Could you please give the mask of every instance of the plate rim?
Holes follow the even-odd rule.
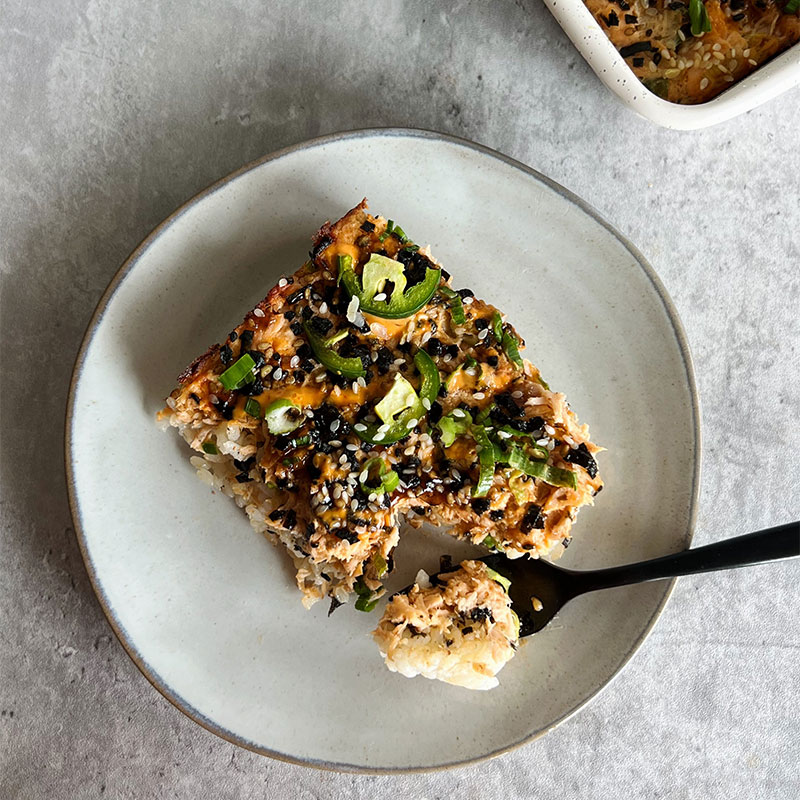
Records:
[[[621,658],[609,680],[548,725],[515,742],[482,755],[430,766],[369,766],[294,756],[261,746],[238,735],[208,718],[173,690],[144,659],[116,617],[102,587],[90,555],[82,525],[72,457],[73,424],[76,394],[87,353],[108,306],[123,282],[146,252],[165,231],[194,206],[235,180],[267,163],[310,149],[347,140],[391,137],[443,142],[470,150],[511,166],[544,185],[588,215],[621,243],[643,271],[658,295],[675,335],[686,374],[691,403],[694,455],[689,514],[685,534],[686,546],[691,544],[697,519],[702,451],[700,406],[692,359],[687,337],[675,305],[654,269],[636,247],[589,203],[547,176],[518,160],[469,139],[419,128],[387,126],[354,129],[322,135],[284,147],[251,161],[210,184],[179,206],[141,240],[115,273],[100,298],[89,320],[71,372],[65,415],[64,454],[69,508],[81,555],[95,595],[107,620],[120,644],[147,681],[178,710],[211,733],[230,743],[256,753],[288,763],[336,772],[373,775],[430,773],[481,763],[517,749],[540,738],[571,717],[596,698],[617,678],[646,640],[673,593],[677,579],[672,579],[652,615],[628,651]]]

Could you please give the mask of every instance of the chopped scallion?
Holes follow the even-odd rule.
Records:
[[[202,444],[202,448],[205,453],[215,455],[219,454],[219,450],[216,444],[212,442],[205,442]]]
[[[260,419],[262,415],[262,408],[259,402],[254,397],[248,397],[244,407],[245,412],[249,415],[257,419]]]
[[[219,380],[225,389],[230,390],[235,390],[240,388],[254,379],[253,372],[256,366],[255,362],[249,354],[245,353],[232,365],[219,376]]]

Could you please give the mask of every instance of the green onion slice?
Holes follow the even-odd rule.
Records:
[[[365,490],[379,494],[383,494],[384,492],[391,493],[397,489],[400,479],[398,473],[388,467],[381,457],[374,457],[366,462],[363,467],[360,474],[359,480]],[[370,483],[370,474],[376,466],[379,483],[377,486]]]
[[[703,0],[690,0],[689,7],[689,12],[691,27],[691,32],[693,36],[699,36],[712,30],[711,22],[705,5]]]
[[[554,467],[542,462],[529,459],[519,447],[513,446],[509,455],[508,462],[511,468],[543,481],[553,486],[577,489],[577,478],[576,473],[570,470]]]
[[[440,286],[441,293],[450,300],[449,306],[452,320],[455,325],[462,325],[466,323],[466,318],[461,297],[453,290],[449,287],[445,286]]]
[[[478,456],[480,465],[478,482],[472,491],[472,496],[477,498],[486,496],[492,484],[495,470],[495,455],[494,448],[485,429],[481,426],[474,425],[472,428],[472,434],[478,446]]]
[[[219,376],[219,380],[223,387],[228,390],[235,390],[254,380],[253,372],[256,366],[255,362],[249,354],[246,353]]]
[[[262,408],[259,402],[254,397],[248,397],[245,403],[244,410],[247,414],[257,419],[260,419],[262,415]]]
[[[205,453],[215,455],[219,454],[219,450],[216,444],[212,442],[205,442],[202,444],[202,448]]]
[[[275,435],[280,435],[288,433],[296,429],[300,425],[303,420],[303,415],[298,407],[286,398],[279,398],[272,402],[265,411],[264,416],[269,432]]]
[[[504,589],[507,594],[510,589],[511,581],[506,577],[491,568],[487,567],[487,571],[491,579],[499,583]]]

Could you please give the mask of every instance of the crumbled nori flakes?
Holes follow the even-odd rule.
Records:
[[[195,403],[199,403],[201,401],[200,400],[199,396],[194,393],[190,393],[189,396]]]
[[[566,462],[574,463],[584,468],[587,472],[590,478],[595,478],[597,474],[597,464],[594,458],[588,449],[585,443],[581,443],[578,447],[569,451],[565,457]]]
[[[269,515],[269,519],[272,521],[278,521],[282,519],[287,512],[283,509],[278,508],[272,511]]]
[[[318,256],[328,247],[333,243],[332,237],[325,235],[319,239],[311,250],[309,254],[312,259],[314,259]]]
[[[473,627],[471,626],[465,626],[461,631],[462,635],[466,635],[472,633],[473,631]]]
[[[650,41],[642,41],[633,43],[624,47],[619,50],[620,54],[624,59],[637,54],[645,52],[649,52],[654,49]]]
[[[234,329],[229,335],[228,340],[229,338],[230,342],[235,342],[238,338],[238,334]]]
[[[369,233],[375,230],[375,224],[367,220],[368,221],[364,221],[360,227],[365,232]]]
[[[636,24],[638,21],[638,17],[634,14],[625,14],[624,17],[626,24]]]
[[[520,522],[520,529],[523,533],[527,533],[534,529],[541,529],[545,527],[545,523],[539,506],[533,503],[528,506],[525,514]]]
[[[246,330],[241,333],[240,340],[240,353],[244,353],[251,348],[254,334],[253,330]]]
[[[231,364],[233,359],[233,354],[231,348],[226,344],[220,348],[219,353],[221,361],[223,365],[227,366]]]
[[[606,24],[610,27],[615,27],[619,25],[619,19],[616,13],[613,10],[609,12],[608,16],[604,18]]]
[[[337,608],[344,604],[334,597],[332,597],[327,616],[330,617]]]
[[[641,67],[644,66],[644,58],[642,57],[635,57],[632,61],[633,66],[637,67]]]
[[[252,480],[248,473],[243,473],[236,474],[235,478],[238,483],[244,483],[251,482]]]
[[[288,529],[294,529],[297,523],[297,517],[296,513],[293,509],[289,509],[284,518],[284,526]]]
[[[379,374],[383,375],[387,374],[393,363],[393,354],[387,347],[383,346],[377,351],[377,357],[375,364]]]
[[[304,321],[309,321],[313,315],[312,309],[308,306],[303,306],[301,310],[301,316]]]
[[[489,512],[489,518],[493,521],[498,521],[504,518],[505,513],[503,509],[494,509]]]
[[[438,401],[434,401],[428,413],[428,419],[430,423],[435,424],[439,422],[443,415],[443,407]]]
[[[294,335],[298,336],[302,335],[303,331],[302,325],[300,321],[295,321],[290,324],[290,329]]]
[[[494,618],[490,609],[483,607],[475,607],[470,613],[470,620],[477,622],[482,621],[487,619],[494,624]]]

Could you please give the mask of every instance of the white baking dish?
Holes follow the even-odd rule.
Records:
[[[545,0],[546,5],[579,51],[602,81],[627,105],[642,116],[667,128],[682,130],[698,129],[719,123],[752,109],[800,83],[800,43],[795,45],[712,100],[698,105],[681,105],[664,100],[646,89],[629,67],[581,0]]]

